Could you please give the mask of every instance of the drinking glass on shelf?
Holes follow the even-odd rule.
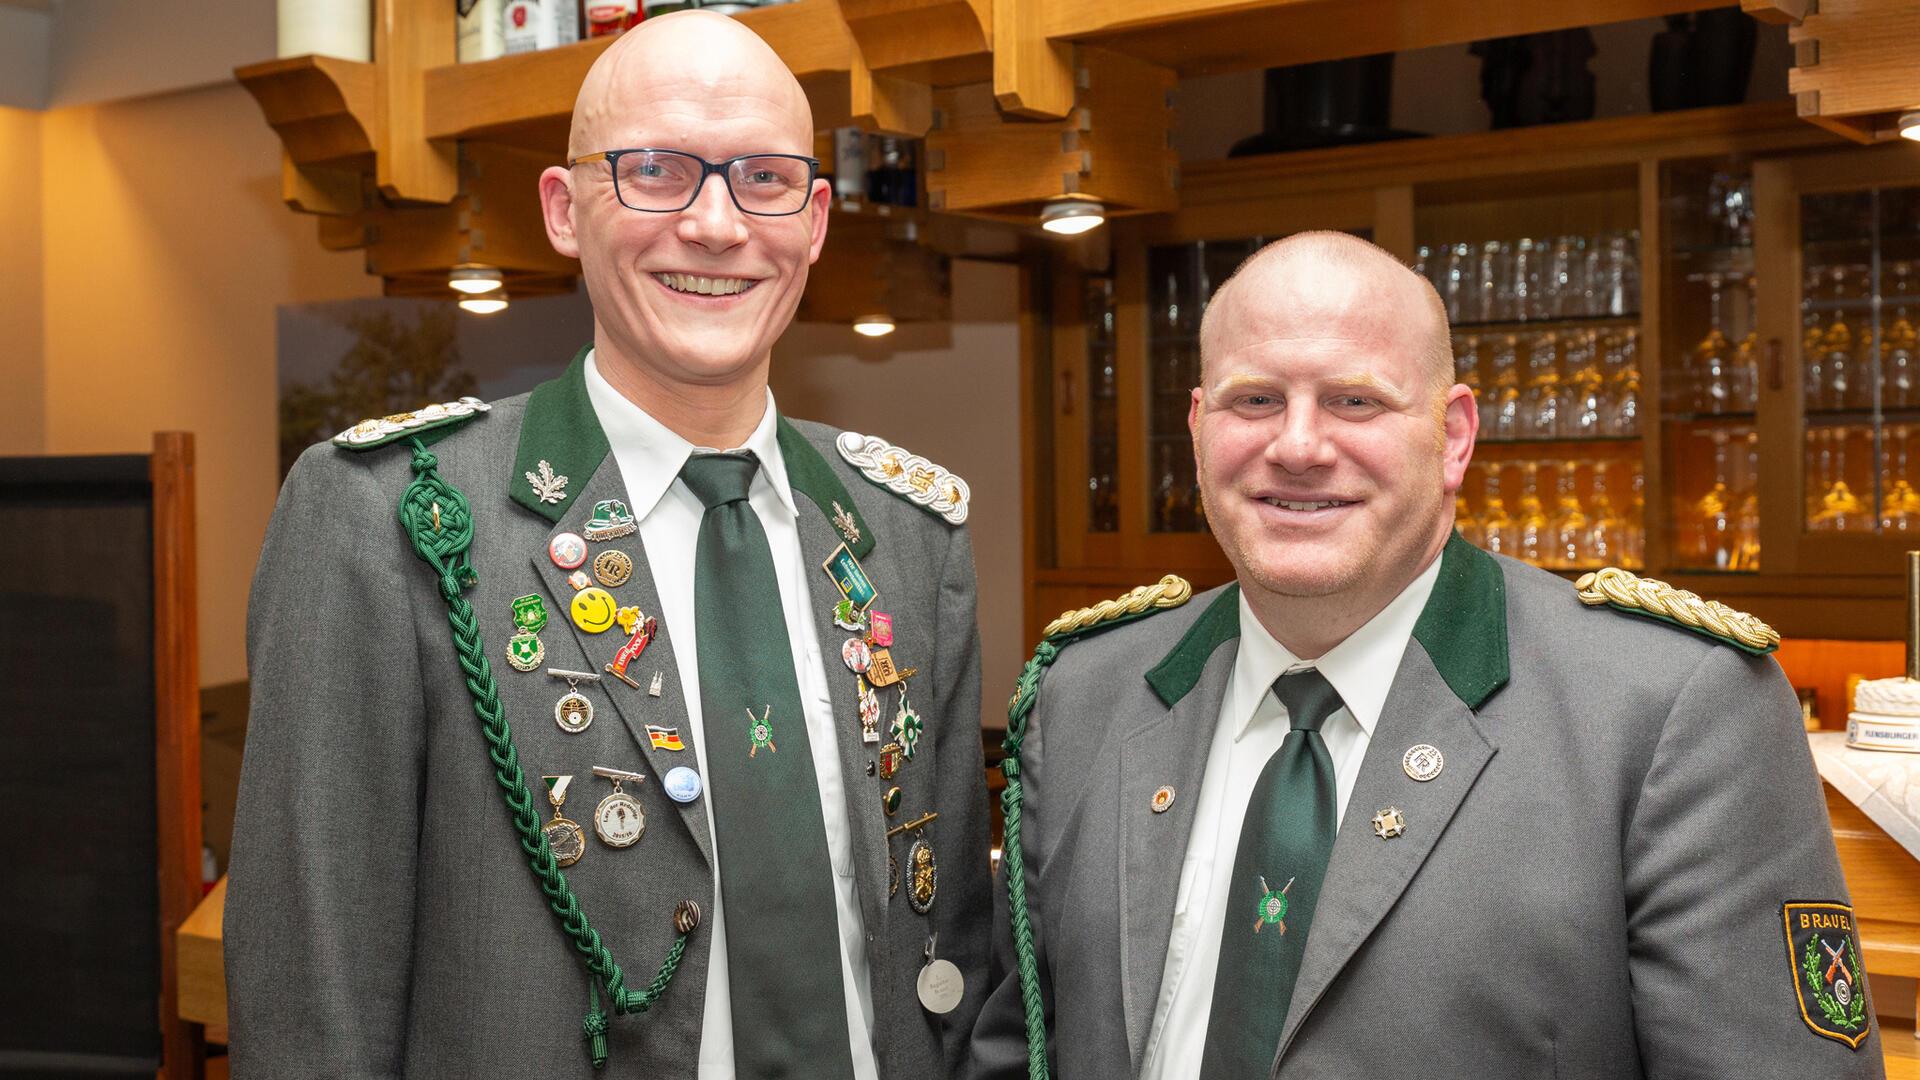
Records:
[[[1548,533],[1548,521],[1538,490],[1538,461],[1527,461],[1522,464],[1522,491],[1516,506],[1514,532],[1516,542],[1513,556],[1536,566],[1543,565],[1551,543]]]
[[[1463,242],[1448,246],[1439,290],[1450,323],[1465,321],[1473,317],[1468,312],[1474,273],[1474,256],[1472,246]]]
[[[1437,266],[1433,247],[1429,245],[1420,245],[1416,247],[1415,258],[1411,268],[1415,273],[1427,279],[1430,284],[1435,282],[1435,273]],[[1436,283],[1436,292],[1438,287]]]
[[[1716,430],[1710,435],[1714,445],[1714,479],[1711,487],[1695,504],[1699,534],[1699,545],[1695,552],[1703,565],[1726,570],[1732,554],[1732,513],[1729,503],[1731,495],[1728,482],[1727,430]]]
[[[1498,462],[1488,462],[1481,465],[1485,475],[1483,485],[1483,508],[1480,520],[1480,528],[1484,547],[1491,552],[1512,555],[1515,550],[1514,522],[1506,509],[1500,491],[1501,470]]]
[[[1475,334],[1453,334],[1452,341],[1454,360],[1454,377],[1456,382],[1465,385],[1474,392],[1477,406],[1481,409],[1484,423],[1486,403],[1482,390],[1479,369],[1480,338]]]
[[[1853,403],[1855,385],[1853,355],[1854,351],[1853,334],[1844,310],[1836,306],[1832,319],[1823,331],[1820,345],[1822,357],[1822,384],[1813,388],[1807,404],[1811,408],[1846,409]],[[1835,266],[1829,272],[1832,285],[1832,296],[1837,301],[1844,299],[1847,289],[1845,282],[1847,267]]]
[[[1596,437],[1604,433],[1604,421],[1608,405],[1604,393],[1606,378],[1602,370],[1603,350],[1598,332],[1588,331],[1573,336],[1566,361],[1568,369],[1567,414],[1565,418],[1565,430],[1568,435],[1584,438]]]
[[[1710,293],[1710,324],[1708,332],[1693,350],[1696,409],[1716,415],[1730,411],[1732,395],[1732,347],[1723,330],[1724,280],[1719,274],[1713,274],[1708,277]]]
[[[1595,567],[1621,564],[1625,543],[1625,522],[1616,514],[1608,493],[1608,462],[1596,461],[1592,466],[1588,500],[1588,527],[1583,543],[1585,558],[1582,566]]]
[[[1645,545],[1646,537],[1644,503],[1645,487],[1644,469],[1638,462],[1630,463],[1630,498],[1629,507],[1625,516],[1624,543],[1622,549],[1622,567],[1628,569],[1639,569],[1645,566]]]
[[[1609,339],[1608,356],[1602,365],[1608,373],[1607,410],[1603,423],[1604,432],[1615,435],[1631,435],[1639,433],[1638,412],[1640,388],[1640,376],[1637,358],[1638,332],[1631,328]]]
[[[1553,241],[1546,267],[1546,317],[1555,318],[1577,317],[1586,313],[1584,295],[1585,239],[1577,236],[1560,236]]]
[[[1708,213],[1715,229],[1715,242],[1722,246],[1746,247],[1752,244],[1753,199],[1751,178],[1726,172],[1717,172],[1710,179],[1707,192]]]
[[[1587,536],[1590,520],[1577,495],[1578,461],[1567,460],[1559,463],[1556,472],[1556,507],[1549,524],[1551,544],[1547,552],[1547,565],[1556,568],[1578,568],[1586,565],[1588,557]]]
[[[1819,491],[1807,528],[1816,531],[1858,531],[1873,519],[1847,480],[1846,450],[1847,428],[1835,428],[1819,432]]]
[[[1892,425],[1886,430],[1888,448],[1882,480],[1883,495],[1878,525],[1883,531],[1904,533],[1920,531],[1920,497],[1908,479],[1908,447],[1909,425]]]
[[[1491,374],[1491,421],[1482,424],[1492,440],[1510,440],[1521,436],[1520,376],[1517,360],[1517,340],[1514,334],[1495,336],[1490,352],[1489,363]]]
[[[1747,331],[1739,343],[1735,346],[1730,377],[1732,389],[1732,406],[1735,411],[1754,412],[1757,407],[1758,378],[1757,319],[1757,279],[1750,275],[1746,277],[1748,296]]]
[[[1758,460],[1759,434],[1754,429],[1746,428],[1736,432],[1735,437],[1744,447],[1743,467],[1735,483],[1733,493],[1737,508],[1734,515],[1732,556],[1728,569],[1754,572],[1760,568],[1760,521],[1758,491]]]
[[[1586,314],[1594,316],[1621,316],[1633,314],[1639,310],[1639,267],[1637,249],[1637,231],[1608,233],[1589,244],[1587,257],[1586,290],[1587,299]]]
[[[1479,547],[1485,547],[1485,535],[1484,524],[1474,513],[1464,486],[1456,494],[1454,527],[1464,540]]]
[[[1891,266],[1892,316],[1882,334],[1881,359],[1882,406],[1891,409],[1905,409],[1920,405],[1920,362],[1916,361],[1916,329],[1910,315],[1909,293],[1912,264],[1902,260]]]
[[[1548,313],[1543,292],[1545,285],[1544,260],[1545,254],[1540,243],[1531,238],[1520,238],[1514,242],[1510,280],[1513,299],[1513,318],[1521,320],[1546,318]]]
[[[1512,253],[1510,245],[1504,241],[1487,241],[1480,246],[1473,285],[1472,317],[1480,321],[1502,321],[1512,319],[1513,296],[1511,279],[1512,267]]]
[[[1521,429],[1526,436],[1538,438],[1553,438],[1561,433],[1561,382],[1556,363],[1558,340],[1553,332],[1537,332],[1528,338],[1527,379],[1520,408]]]

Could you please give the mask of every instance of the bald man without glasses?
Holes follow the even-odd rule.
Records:
[[[911,503],[871,461],[886,442],[781,416],[768,387],[768,367],[826,237],[829,186],[816,175],[808,100],[770,48],[730,18],[691,11],[648,21],[604,51],[580,87],[566,161],[542,174],[539,192],[551,244],[578,260],[594,313],[593,337],[557,378],[516,399],[424,409],[402,424],[372,420],[304,453],[283,488],[254,581],[249,628],[252,710],[225,925],[235,1077],[580,1077],[925,1078],[955,1073],[984,993],[990,922],[974,577],[964,480],[930,465],[927,497]]]
[[[1470,547],[1453,532],[1453,508],[1478,432],[1471,390],[1453,383],[1446,316],[1429,284],[1372,245],[1342,234],[1308,233],[1263,248],[1216,293],[1203,321],[1201,382],[1189,418],[1208,518],[1237,580],[1156,615],[1108,623],[1066,643],[1042,681],[1024,733],[1021,856],[1039,1008],[1024,1008],[1012,936],[1001,927],[994,988],[975,1034],[973,1077],[1026,1077],[1032,1022],[1061,1080],[1143,1080],[1879,1077],[1883,1071],[1848,901],[1793,693],[1771,658],[1641,612],[1583,605],[1566,579]]]

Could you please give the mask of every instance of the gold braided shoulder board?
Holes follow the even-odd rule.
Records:
[[[1168,574],[1155,584],[1137,587],[1120,597],[1077,610],[1064,612],[1044,628],[1043,639],[1049,639],[1081,633],[1105,623],[1143,614],[1153,610],[1171,609],[1185,604],[1192,596],[1191,586],[1186,580],[1176,575]]]
[[[1755,616],[1655,579],[1644,578],[1623,569],[1610,567],[1582,575],[1574,584],[1581,603],[1591,606],[1609,606],[1624,612],[1653,616],[1758,655],[1772,652],[1780,643],[1779,633]]]

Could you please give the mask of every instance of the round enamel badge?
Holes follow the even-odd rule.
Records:
[[[1418,782],[1431,781],[1441,774],[1444,766],[1444,757],[1439,749],[1429,744],[1417,744],[1407,750],[1403,757],[1403,769],[1410,778]]]
[[[580,535],[570,532],[564,532],[554,536],[549,542],[549,555],[554,564],[563,570],[574,570],[583,565],[587,557],[587,543]]]
[[[872,659],[871,650],[866,641],[857,637],[848,639],[843,643],[842,652],[843,661],[850,670],[857,674],[865,674],[870,668]]]
[[[601,633],[615,626],[618,606],[612,595],[602,588],[590,585],[576,593],[570,604],[570,614],[575,625],[584,632],[592,634]]]

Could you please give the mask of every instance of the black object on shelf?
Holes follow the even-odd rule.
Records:
[[[1692,108],[1738,104],[1746,100],[1757,42],[1757,23],[1738,8],[1729,7],[1666,17],[1666,29],[1653,36],[1649,58],[1649,102],[1653,112]]]
[[[1352,145],[1417,137],[1422,134],[1390,127],[1393,53],[1272,68],[1265,75],[1263,131],[1234,144],[1229,157]]]
[[[1596,50],[1590,30],[1580,28],[1474,42],[1469,51],[1482,58],[1481,83],[1482,98],[1489,108],[1492,130],[1592,119],[1596,108],[1595,76],[1586,67]]]

